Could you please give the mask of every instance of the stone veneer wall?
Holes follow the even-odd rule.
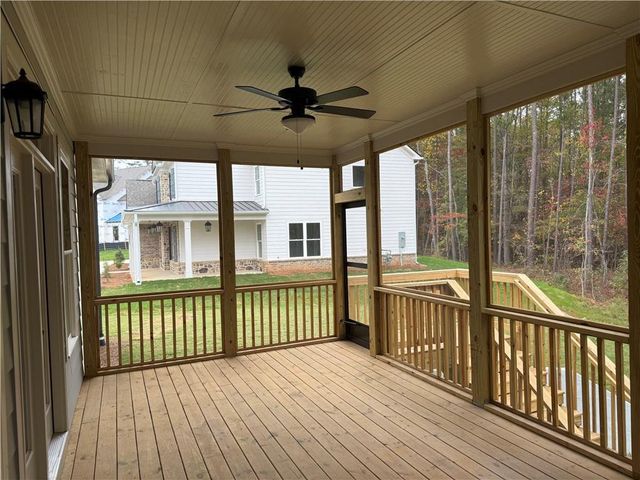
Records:
[[[210,261],[198,261],[192,262],[192,270],[194,275],[220,275],[220,262],[212,260]],[[247,273],[251,272],[256,273],[264,272],[264,262],[258,259],[243,259],[236,261],[236,271],[239,273]],[[170,266],[169,269],[173,272],[179,275],[184,275],[185,269],[185,262],[169,261]]]
[[[160,240],[161,234],[155,231],[155,228],[150,228],[146,225],[140,225],[140,238],[141,268],[145,269],[150,268],[160,268],[161,264],[161,255]]]
[[[320,259],[312,259],[307,258],[298,260],[273,261],[269,262],[256,259],[236,260],[236,271],[239,273],[262,272],[274,275],[288,275],[302,273],[326,272],[331,271],[332,267],[331,259],[322,258]],[[220,261],[197,261],[192,263],[193,275],[220,275]],[[169,261],[169,270],[179,275],[184,275],[185,267],[185,262]],[[407,268],[417,265],[417,259],[415,254],[405,254],[402,259],[402,266]],[[400,267],[400,255],[393,255],[390,262],[383,263],[383,267]],[[366,257],[350,257],[349,260],[356,262],[366,263]]]
[[[163,170],[159,174],[158,178],[159,186],[158,191],[159,189],[159,202],[163,203],[171,201],[170,179],[170,175],[169,171]]]

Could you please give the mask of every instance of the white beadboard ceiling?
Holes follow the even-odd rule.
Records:
[[[613,35],[640,20],[640,2],[174,2],[31,2],[30,7],[55,73],[66,109],[71,114],[76,138],[139,138],[163,142],[167,140],[279,147],[295,147],[295,136],[280,126],[281,112],[263,112],[236,117],[214,118],[212,114],[240,107],[256,108],[274,105],[269,100],[235,89],[233,85],[252,85],[274,92],[293,84],[285,69],[289,63],[303,62],[308,70],[301,83],[322,93],[356,84],[370,91],[370,95],[338,104],[378,110],[371,120],[318,115],[316,125],[302,136],[302,148],[334,149],[380,131],[455,99],[476,87],[486,86],[582,46]]]

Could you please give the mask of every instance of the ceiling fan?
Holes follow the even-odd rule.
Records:
[[[376,112],[371,110],[328,105],[335,102],[365,95],[370,93],[360,87],[354,86],[324,94],[318,95],[314,89],[300,86],[299,81],[305,73],[305,67],[298,65],[289,65],[288,70],[296,85],[280,90],[277,95],[252,86],[236,86],[236,88],[274,100],[281,106],[277,107],[252,109],[216,114],[214,116],[219,117],[242,114],[260,111],[281,111],[289,109],[291,113],[282,118],[282,124],[294,133],[299,134],[315,123],[315,116],[305,113],[306,109],[315,112],[367,119],[373,116]]]

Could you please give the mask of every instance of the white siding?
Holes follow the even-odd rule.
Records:
[[[217,201],[217,173],[215,164],[190,162],[175,162],[174,166],[175,170],[176,200],[209,201]],[[253,166],[239,165],[233,165],[232,169],[233,175],[234,201],[257,201],[262,204],[261,199],[256,198]]]
[[[292,167],[265,167],[266,206],[269,211],[266,222],[264,246],[264,256],[269,260],[281,260],[289,258],[288,232],[288,224],[299,222],[321,222],[321,249],[322,257],[331,257],[331,240],[329,174],[327,169],[306,168],[302,170]]]
[[[416,242],[416,212],[414,155],[407,151],[409,147],[402,147],[385,153],[380,156],[380,198],[381,220],[381,249],[390,251],[394,255],[399,253],[398,232],[406,232],[406,246],[403,252],[413,254],[417,253]]]
[[[216,221],[211,221],[212,225],[211,232],[206,232],[204,225],[205,221],[191,221],[191,228],[192,252],[192,261],[196,262],[201,261],[217,261],[220,259],[219,247],[219,223]],[[257,221],[245,221],[235,221],[235,237],[236,259],[251,259],[256,258],[256,226]],[[178,229],[179,255],[180,261],[184,261],[184,233],[181,223]]]
[[[415,187],[415,174],[414,159],[418,157],[406,147],[401,147],[380,155],[380,175],[381,243],[381,248],[390,252],[394,255],[399,254],[398,232],[405,232],[406,238],[406,246],[402,253],[416,254],[416,210]],[[347,256],[366,256],[366,220],[364,207],[347,212]],[[353,188],[352,177],[352,167],[364,165],[364,160],[343,167],[343,185],[345,190]]]

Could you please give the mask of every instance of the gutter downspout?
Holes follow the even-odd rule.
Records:
[[[107,170],[107,185],[94,191],[93,196],[92,209],[93,207],[94,228],[97,233],[98,231],[97,204],[97,199],[99,194],[108,190],[112,187],[113,181],[113,174],[112,169],[113,165],[110,161],[110,166]],[[105,338],[102,329],[102,322],[100,317],[101,315],[100,308],[98,311],[99,319],[98,317],[99,342],[100,346],[105,346],[106,344]],[[96,271],[95,286],[95,290],[98,295],[101,295],[100,270],[99,267]],[[99,264],[99,241],[95,243],[96,257]]]

